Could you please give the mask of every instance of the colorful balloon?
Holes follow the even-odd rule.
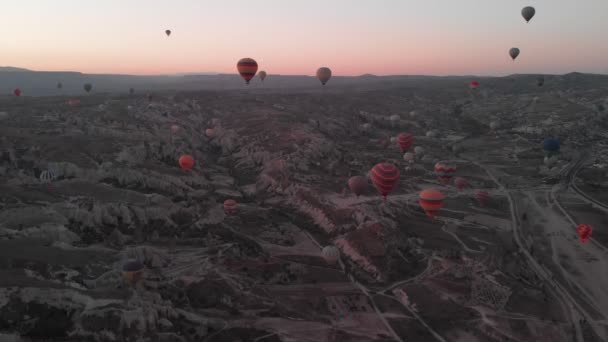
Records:
[[[262,82],[264,82],[265,77],[266,79],[267,73],[264,71],[260,71],[258,74],[260,79],[261,79]]]
[[[475,193],[475,198],[477,202],[478,202],[480,206],[484,206],[489,202],[490,198],[490,196],[488,192],[481,190],[477,190]]]
[[[194,160],[192,156],[185,154],[187,155],[182,155],[179,159],[179,164],[182,169],[187,172],[191,170],[193,168],[194,164]]]
[[[528,22],[534,17],[535,13],[535,8],[530,6],[526,6],[528,7],[524,7],[521,12],[522,17]]]
[[[237,202],[233,199],[226,199],[223,204],[224,210],[227,215],[233,215],[236,213],[237,207]]]
[[[419,197],[419,204],[425,212],[429,218],[433,219],[438,211],[443,207],[444,203],[445,196],[439,191],[435,189],[427,189],[420,192]]]
[[[15,90],[14,88],[13,94],[18,97],[21,95],[22,91],[18,88],[16,88]]]
[[[395,165],[388,163],[379,163],[371,169],[370,177],[373,183],[376,188],[386,201],[387,196],[394,188],[398,184],[400,176],[399,169]]]
[[[404,152],[408,150],[413,144],[414,140],[414,136],[412,134],[406,133],[401,133],[397,138],[397,142],[400,147],[402,152]]]
[[[440,161],[435,164],[434,169],[436,175],[441,183],[445,184],[449,183],[449,182],[454,175],[456,171],[456,166],[452,163],[448,161]]]
[[[322,256],[325,261],[329,264],[335,264],[338,260],[340,255],[340,251],[334,246],[325,246],[322,250]]]
[[[517,58],[520,53],[520,51],[519,49],[514,47],[509,50],[509,54],[513,61]]]
[[[576,230],[580,240],[582,243],[586,243],[590,237],[592,233],[592,229],[590,225],[586,224],[581,224],[577,226]]]
[[[366,178],[362,176],[352,176],[348,181],[348,185],[351,191],[358,197],[366,191],[368,186],[368,183]]]
[[[459,191],[463,189],[468,186],[468,182],[465,178],[459,177],[455,177],[454,179],[454,183],[456,187]]]
[[[325,85],[327,81],[331,78],[332,74],[331,70],[329,68],[325,67],[322,67],[318,69],[316,73],[317,78],[321,81],[322,85]]]
[[[243,58],[238,61],[237,65],[237,69],[242,78],[246,81],[246,84],[249,84],[250,80],[254,77],[258,69],[258,65],[256,61],[254,59],[248,58]]]
[[[144,264],[140,261],[135,259],[131,259],[126,261],[123,265],[122,270],[123,277],[130,285],[134,285],[137,282],[142,278],[144,268]]]

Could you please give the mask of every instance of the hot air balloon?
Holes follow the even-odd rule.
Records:
[[[237,202],[233,199],[226,199],[223,204],[224,210],[227,215],[232,215],[236,213],[237,207]]]
[[[391,137],[390,140],[391,143],[393,143],[397,142],[397,137]]]
[[[18,88],[16,88],[15,90],[14,88],[13,94],[18,97],[21,95],[22,91]]]
[[[262,82],[264,82],[265,77],[266,79],[267,73],[264,71],[260,71],[258,74],[260,79],[261,79]]]
[[[348,185],[351,191],[358,197],[366,191],[368,186],[368,183],[366,178],[362,176],[352,176],[348,181]]]
[[[586,243],[590,237],[592,233],[592,228],[590,225],[586,224],[581,224],[577,226],[576,230],[581,242]]]
[[[422,155],[424,152],[424,148],[423,148],[420,146],[416,146],[414,149],[414,153],[417,155]]]
[[[127,282],[131,285],[133,285],[142,278],[144,268],[144,264],[140,261],[135,259],[131,259],[126,261],[123,265],[122,269],[122,273],[125,280]]]
[[[169,29],[165,30],[165,34],[167,35],[168,38],[171,34],[171,30],[167,30]]]
[[[92,85],[90,83],[86,83],[87,84],[84,84],[83,88],[88,94],[92,89]]]
[[[395,123],[399,121],[400,120],[400,116],[396,114],[389,116],[389,121],[394,124]]]
[[[60,89],[63,87],[62,83],[60,82],[57,83],[57,88]]]
[[[322,250],[322,256],[325,261],[329,264],[334,264],[338,261],[340,254],[339,249],[334,246],[325,246]]]
[[[534,17],[535,13],[535,8],[530,6],[526,6],[528,7],[524,7],[521,12],[522,17],[528,22]]]
[[[174,135],[175,134],[179,131],[180,127],[178,125],[174,124],[175,125],[171,125],[171,131]]]
[[[543,76],[539,76],[537,79],[537,86],[541,87],[545,84],[544,83],[545,80]]]
[[[187,172],[188,171],[189,171],[193,168],[194,164],[194,160],[192,156],[190,155],[182,155],[179,159],[179,164],[182,169]]]
[[[449,183],[449,182],[454,175],[456,171],[456,166],[452,163],[448,161],[440,161],[435,164],[434,169],[435,173],[440,181],[441,183],[445,184]]]
[[[214,137],[215,136],[215,132],[214,129],[210,128],[207,128],[205,131],[205,135],[210,138]]]
[[[129,91],[130,95],[133,95],[135,90],[133,89],[135,88],[130,88]]]
[[[489,125],[492,130],[494,130],[498,128],[499,126],[498,122],[494,121],[492,121]]]
[[[41,172],[39,178],[41,183],[44,184],[48,184],[48,189],[51,190],[51,184],[55,179],[56,178],[53,172],[49,170],[45,170]]]
[[[397,138],[397,142],[400,147],[402,152],[404,152],[408,150],[413,144],[414,140],[414,136],[408,133],[401,133]]]
[[[459,177],[454,177],[454,183],[456,187],[459,191],[463,189],[467,186],[468,186],[468,182],[465,178]]]
[[[488,192],[481,190],[477,190],[475,193],[475,198],[477,202],[478,202],[480,206],[485,206],[490,199],[490,196]]]
[[[433,219],[438,211],[443,207],[444,203],[445,196],[439,191],[434,189],[427,189],[420,192],[419,197],[419,204],[425,212],[429,218]]]
[[[543,148],[547,156],[552,156],[559,153],[560,149],[560,142],[558,139],[548,138],[543,141]]]
[[[325,67],[322,67],[318,69],[316,73],[317,78],[321,81],[322,85],[325,85],[327,81],[331,78],[332,74],[331,70],[329,68]]]
[[[509,54],[513,61],[517,58],[520,53],[520,51],[519,49],[514,47],[509,50]]]
[[[373,183],[376,188],[386,201],[387,196],[393,189],[397,184],[399,180],[400,175],[399,170],[395,165],[388,163],[379,163],[372,168],[370,173],[370,177]]]
[[[480,83],[477,81],[472,81],[469,83],[469,87],[472,89],[477,89],[479,87]]]
[[[246,84],[249,84],[250,80],[254,77],[258,69],[258,65],[256,61],[250,58],[243,58],[238,61],[237,66],[238,71],[241,76],[246,82]]]
[[[403,156],[403,158],[404,160],[410,162],[408,163],[413,163],[415,159],[415,154],[411,152],[406,152]]]

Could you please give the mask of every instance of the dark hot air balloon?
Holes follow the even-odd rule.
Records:
[[[392,191],[399,181],[400,176],[399,169],[395,165],[388,163],[379,163],[373,167],[370,174],[370,178],[376,188],[386,201],[387,195]]]
[[[414,140],[414,136],[408,133],[401,133],[397,138],[397,142],[400,147],[402,152],[404,152],[408,150],[413,144]]]
[[[131,259],[126,261],[123,265],[122,270],[123,277],[128,284],[133,285],[137,282],[142,278],[144,268],[144,264],[140,261],[135,259]]]
[[[534,17],[535,13],[535,8],[530,6],[526,6],[528,7],[524,7],[521,12],[522,17],[528,22]]]
[[[560,142],[558,139],[548,138],[543,141],[543,148],[545,152],[548,156],[552,156],[559,153],[560,149]]]
[[[352,176],[348,181],[348,185],[351,191],[358,197],[365,192],[368,186],[368,183],[366,178],[362,176]]]
[[[592,233],[592,229],[590,225],[586,224],[581,224],[577,226],[576,230],[581,242],[586,243],[590,237]]]
[[[22,91],[18,88],[16,88],[15,90],[14,88],[13,94],[18,97],[21,95]]]
[[[325,67],[322,67],[318,69],[316,73],[317,78],[321,81],[322,85],[325,85],[327,81],[331,78],[332,74],[331,70],[329,68]]]
[[[60,82],[57,83],[57,88],[60,89],[63,87],[62,83]]]
[[[258,75],[262,82],[264,82],[265,77],[266,79],[267,73],[264,71],[260,71]]]
[[[227,215],[233,215],[236,213],[237,207],[237,202],[233,199],[226,199],[223,204],[224,210]]]
[[[182,155],[179,159],[179,164],[182,169],[187,172],[191,170],[193,168],[194,164],[194,160],[192,156],[190,155]]]
[[[171,34],[171,30],[167,30],[169,29],[165,30],[165,34],[167,35],[168,38]]]
[[[433,219],[438,211],[443,207],[444,203],[445,196],[439,191],[435,189],[427,189],[420,192],[419,197],[419,204],[425,212],[429,218]]]
[[[83,88],[88,94],[92,89],[92,85],[90,83],[86,83],[87,84],[84,84]]]
[[[517,58],[520,53],[520,51],[519,49],[514,47],[509,50],[509,54],[513,61]]]
[[[249,84],[250,80],[254,77],[258,69],[258,65],[256,61],[254,59],[248,58],[243,58],[238,61],[237,65],[237,69],[242,78],[246,81],[246,84]]]
[[[543,76],[539,76],[537,79],[537,86],[542,87],[544,84],[545,80]]]

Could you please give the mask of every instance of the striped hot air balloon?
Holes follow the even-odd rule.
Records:
[[[191,170],[193,168],[194,164],[194,160],[192,156],[190,155],[182,155],[179,159],[179,164],[182,169],[187,172]]]
[[[468,182],[465,178],[459,177],[454,177],[454,183],[456,187],[459,191],[463,189],[467,186],[468,186]]]
[[[408,133],[401,133],[397,138],[397,142],[399,145],[402,151],[403,152],[407,151],[413,144],[414,140],[414,136]]]
[[[41,172],[39,178],[42,184],[48,184],[48,189],[51,190],[52,190],[52,186],[51,184],[56,178],[55,174],[50,170],[45,170]]]
[[[233,215],[236,213],[237,207],[237,202],[233,199],[226,199],[223,204],[224,210],[227,215]]]
[[[322,250],[321,254],[322,254],[323,259],[329,264],[336,264],[339,258],[340,254],[339,249],[334,246],[325,246]]]
[[[435,164],[434,169],[436,175],[441,183],[445,184],[449,183],[449,182],[454,175],[456,171],[456,166],[450,162],[448,161],[440,161]]]
[[[387,195],[392,191],[399,181],[400,175],[399,169],[395,165],[388,163],[379,163],[373,167],[370,173],[370,178],[376,188],[386,201]]]
[[[433,219],[438,211],[443,207],[444,203],[445,196],[439,191],[435,189],[427,189],[420,192],[419,197],[419,204],[425,212],[429,218]]]
[[[490,196],[488,192],[481,190],[477,190],[475,193],[475,198],[477,202],[478,202],[480,206],[484,206],[489,202],[490,198]]]
[[[123,265],[122,270],[123,277],[128,284],[133,285],[143,277],[144,264],[140,261],[135,259],[131,259],[126,261]]]
[[[577,226],[576,230],[580,240],[582,243],[586,243],[590,237],[592,233],[592,229],[590,225],[586,224],[581,224]]]
[[[351,191],[358,197],[363,193],[365,192],[368,186],[368,183],[366,178],[362,176],[352,176],[348,181],[348,185]]]
[[[242,78],[245,80],[247,85],[248,85],[250,81],[255,75],[258,69],[258,65],[256,61],[254,59],[248,58],[243,58],[238,61],[237,65],[237,69]]]

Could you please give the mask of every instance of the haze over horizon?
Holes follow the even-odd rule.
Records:
[[[339,0],[326,4],[318,0],[296,3],[267,0],[255,7],[242,0],[209,1],[203,2],[185,0],[178,3],[134,0],[127,3],[113,0],[92,4],[71,0],[55,1],[32,0],[28,2],[4,3],[3,12],[12,14],[5,19],[5,25],[14,30],[0,38],[3,54],[0,64],[42,71],[74,71],[97,74],[163,75],[183,73],[236,73],[235,63],[242,57],[252,57],[270,74],[295,75],[312,75],[319,66],[330,66],[335,76],[382,75],[472,75],[499,76],[512,74],[541,73],[561,74],[570,72],[607,73],[608,49],[601,34],[608,31],[608,22],[603,20],[608,12],[608,3],[600,0],[587,1],[584,8],[572,2],[541,0],[498,3],[479,0],[418,4],[412,0],[402,1],[386,0],[383,5]],[[537,15],[527,25],[520,14],[521,8],[528,5],[535,6]],[[521,55],[514,63],[506,53],[512,47],[521,48]],[[173,30],[170,37],[165,36],[164,29]]]

